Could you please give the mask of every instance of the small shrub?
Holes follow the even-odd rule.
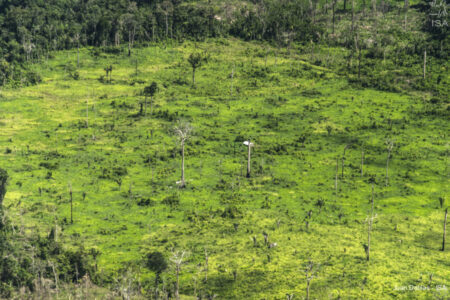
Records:
[[[175,207],[179,205],[180,203],[180,199],[178,194],[174,193],[174,194],[168,196],[163,199],[162,203],[168,205],[172,207]]]

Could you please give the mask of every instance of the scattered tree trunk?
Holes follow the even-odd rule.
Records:
[[[69,182],[69,187],[70,203],[70,216],[71,224],[73,224],[73,197],[72,186]]]
[[[388,153],[386,164],[386,186],[388,186],[389,180],[388,172],[389,162],[391,154],[392,148],[393,150],[394,142],[391,140],[389,139],[386,141]]]
[[[364,175],[364,170],[363,172],[364,166],[364,148],[362,148],[361,155],[361,177],[365,176]]]
[[[425,49],[424,54],[423,69],[423,79],[427,78],[426,77],[426,69],[427,53]]]
[[[368,242],[366,250],[366,256],[368,262],[370,259],[370,255],[371,237],[371,233],[373,220],[374,204],[374,185],[372,182],[372,190],[371,207],[371,211],[370,216],[368,219]]]
[[[448,211],[448,207],[447,209],[446,207],[444,220],[443,233],[443,238],[442,247],[441,251],[445,251],[446,235],[446,227]]]
[[[354,0],[352,0],[352,22],[351,29],[352,33],[354,31],[355,15],[355,5]],[[345,3],[344,6],[345,7]],[[345,10],[345,8],[343,9]]]
[[[6,193],[6,187],[8,179],[8,174],[6,171],[6,170],[0,168],[0,210]]]
[[[310,261],[307,266],[305,271],[307,287],[306,288],[306,298],[304,299],[309,300],[310,298],[310,286],[311,282],[314,277],[314,263],[311,261]]]
[[[146,115],[147,107],[147,95],[145,95],[145,96],[144,100],[145,98],[144,103],[144,115]]]
[[[336,165],[335,180],[335,188],[336,200],[338,197],[338,172],[339,158],[336,158]]]
[[[235,64],[233,64],[233,67],[231,75],[231,81],[230,94],[232,98],[233,95],[233,84],[234,74],[235,68]]]
[[[244,142],[244,144],[248,147],[248,151],[247,168],[247,178],[250,178],[251,174],[251,147],[255,146],[254,145],[250,140]]]
[[[407,10],[405,10],[404,19],[404,31],[408,30],[407,29]]]
[[[180,299],[179,294],[179,275],[181,271],[181,266],[183,262],[184,256],[185,258],[186,252],[184,251],[180,251],[182,252],[178,252],[174,253],[172,259],[171,257],[171,261],[175,264],[176,277],[175,290],[175,298],[178,300]]]
[[[86,99],[86,128],[90,127],[89,126],[89,114],[88,116],[89,110],[89,106],[88,99]]]
[[[335,30],[335,7],[337,0],[333,0],[332,3],[332,33],[334,36]]]
[[[342,175],[341,174],[343,180],[344,177],[344,173],[345,159],[346,150],[348,149],[349,145],[347,144],[344,149],[343,155],[342,158],[342,171],[341,169]]]
[[[182,157],[181,164],[181,179],[178,183],[180,188],[184,188],[185,186],[185,169],[184,164],[185,158],[185,142],[189,139],[192,128],[189,123],[184,123],[178,122],[180,123],[176,126],[175,126],[174,130],[178,137],[181,145],[181,153]]]
[[[205,247],[205,281],[204,279],[205,283],[206,283],[208,279],[208,266],[209,258],[208,253]]]

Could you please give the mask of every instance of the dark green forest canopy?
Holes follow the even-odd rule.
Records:
[[[448,26],[435,26],[436,17],[431,14],[437,11],[425,0],[406,1],[404,6],[403,1],[295,0],[284,1],[264,0],[243,1],[225,0],[190,1],[174,0],[117,1],[105,0],[36,1],[0,0],[0,85],[12,82],[28,85],[38,84],[41,80],[40,75],[30,69],[30,64],[48,59],[52,51],[90,46],[97,46],[110,53],[117,53],[122,45],[127,45],[130,56],[133,48],[163,41],[203,40],[209,38],[233,36],[246,40],[259,40],[290,48],[293,43],[299,43],[307,47],[314,45],[341,47],[348,50],[349,62],[354,57],[358,47],[366,50],[361,57],[378,58],[388,55],[399,63],[419,60],[426,48],[428,56],[446,60],[448,53]],[[377,13],[372,12],[375,6]]]
[[[170,38],[189,38],[200,39],[211,36],[217,36],[230,33],[234,35],[249,39],[274,38],[289,30],[297,32],[295,38],[309,40],[319,29],[309,23],[307,1],[289,1],[283,4],[276,1],[260,1],[257,8],[244,2],[237,5],[225,2],[205,3],[197,1],[113,1],[96,0],[94,1],[2,1],[0,5],[1,14],[0,18],[3,54],[8,61],[19,59],[17,52],[21,52],[27,43],[33,44],[35,51],[63,49],[79,45],[111,45],[123,41],[152,41]]]

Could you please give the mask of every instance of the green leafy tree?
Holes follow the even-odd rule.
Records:
[[[158,299],[157,290],[158,284],[160,280],[161,273],[167,269],[168,265],[168,264],[163,254],[159,252],[151,252],[146,255],[145,263],[146,267],[150,269],[151,271],[155,272],[156,277],[155,278],[155,299]]]
[[[204,60],[203,56],[199,53],[193,53],[189,55],[188,61],[192,68],[193,72],[192,79],[194,87],[195,85],[195,75],[196,69],[200,68],[202,65]]]
[[[154,96],[158,89],[158,87],[157,83],[153,81],[150,85],[144,88],[145,104],[144,114],[146,115],[147,107],[147,98],[148,96],[151,98],[150,103],[150,114],[152,114],[153,100],[153,96]]]

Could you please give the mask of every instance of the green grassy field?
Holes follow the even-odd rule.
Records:
[[[134,273],[143,290],[151,293],[155,275],[143,266],[143,256],[150,251],[160,251],[170,257],[173,250],[186,250],[189,254],[181,270],[181,294],[187,296],[217,294],[218,299],[286,299],[286,293],[301,299],[306,295],[305,267],[311,260],[314,264],[314,276],[309,291],[313,299],[445,299],[450,296],[450,262],[448,250],[441,252],[444,211],[440,206],[439,197],[448,202],[448,110],[445,101],[433,101],[430,94],[419,92],[388,93],[370,89],[359,89],[331,70],[308,63],[309,54],[293,50],[267,51],[269,46],[230,40],[212,40],[207,42],[134,49],[132,56],[107,54],[93,55],[89,49],[80,49],[79,80],[69,76],[67,64],[76,65],[76,51],[57,52],[47,63],[34,66],[44,79],[38,86],[0,90],[0,165],[9,172],[11,179],[4,204],[14,224],[26,232],[38,232],[44,237],[56,223],[62,234],[58,237],[68,248],[78,245],[99,250],[98,269],[104,283],[114,285],[127,268]],[[180,176],[180,147],[173,132],[177,120],[186,120],[195,129],[186,149],[186,189],[178,189],[176,183]],[[142,90],[154,80],[159,86],[151,112],[149,104],[146,115],[139,115],[139,103],[143,101]],[[194,51],[207,52],[209,59],[196,73],[196,87],[191,86],[192,71],[186,59]],[[371,239],[371,259],[367,262],[365,252],[372,183],[374,187],[374,221]],[[255,143],[252,155],[252,178],[246,178],[247,150],[242,143],[249,138]],[[385,179],[388,140],[393,141],[388,186]],[[120,187],[111,177],[112,170],[127,168]],[[113,66],[112,83],[98,81],[109,64]],[[171,287],[175,272],[170,268],[162,275],[165,287]],[[209,252],[208,281],[204,282],[204,250]],[[73,190],[73,225],[70,221],[69,184]],[[430,288],[423,291],[400,290],[409,285]],[[264,246],[263,231],[277,247]],[[335,189],[336,159],[339,163],[337,193]],[[361,154],[364,150],[364,173],[361,177]],[[416,71],[420,77],[420,61]],[[342,159],[345,147],[344,169]]]

